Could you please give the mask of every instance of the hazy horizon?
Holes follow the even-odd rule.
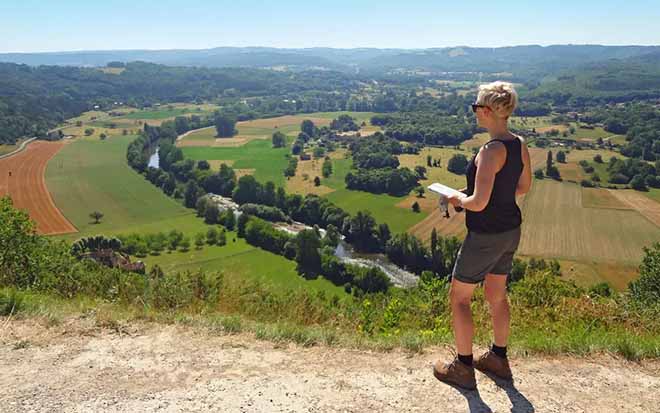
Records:
[[[247,0],[241,4],[204,0],[190,4],[175,0],[131,2],[122,0],[98,4],[75,0],[54,3],[25,0],[18,3],[0,4],[0,53],[27,53],[81,51],[204,49],[219,47],[269,47],[287,49],[318,48],[352,49],[356,48],[401,49],[420,49],[454,47],[509,47],[525,45],[631,45],[648,46],[660,44],[660,31],[654,23],[660,16],[660,3],[643,0],[632,0],[624,3],[612,0],[575,2],[559,2],[531,5],[521,0],[510,0],[498,3],[476,0],[465,5],[426,0],[384,5],[376,0],[320,2],[310,5],[299,0],[286,0],[275,3],[258,0]]]

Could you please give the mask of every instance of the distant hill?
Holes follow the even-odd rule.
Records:
[[[12,53],[0,54],[0,61],[33,65],[104,66],[109,62],[118,61],[124,62],[141,61],[174,66],[229,67],[286,67],[290,69],[327,69],[353,72],[358,71],[381,73],[396,70],[421,71],[484,72],[489,73],[508,72],[520,75],[531,72],[538,73],[549,72],[612,59],[627,59],[660,53],[660,46],[625,46],[569,45],[539,46],[538,45],[490,48],[457,47],[424,49],[376,49],[372,48],[340,49],[326,48],[284,49],[257,47],[236,48],[229,47],[195,50],[129,50],[40,53]]]

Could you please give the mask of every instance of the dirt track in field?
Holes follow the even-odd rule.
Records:
[[[49,235],[77,232],[76,228],[67,220],[56,206],[46,186],[45,179],[45,170],[48,162],[61,148],[66,143],[60,142],[54,142],[34,141],[25,150],[8,158],[0,159],[0,196],[10,195],[16,208],[26,210],[37,225],[37,232]]]

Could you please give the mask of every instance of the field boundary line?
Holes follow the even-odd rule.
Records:
[[[27,146],[30,143],[37,139],[38,138],[34,137],[23,142],[18,148],[11,152],[3,155],[0,155],[0,159],[2,159],[7,158],[23,151]]]

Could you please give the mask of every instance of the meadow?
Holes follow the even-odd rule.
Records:
[[[128,166],[125,160],[127,146],[136,136],[113,136],[103,141],[96,139],[78,139],[65,146],[49,161],[46,171],[46,183],[56,204],[66,217],[79,230],[79,234],[73,234],[72,237],[100,233],[109,234],[153,228],[161,230],[178,229],[182,230],[200,229],[204,225],[192,213],[173,199],[168,197]],[[100,211],[105,215],[100,224],[93,224],[88,214],[96,210]]]
[[[257,140],[251,141],[240,147],[183,147],[182,149],[185,157],[196,161],[203,160],[222,160],[233,161],[233,167],[237,169],[254,169],[253,174],[257,180],[263,183],[269,181],[273,181],[276,185],[283,186],[285,183],[284,170],[288,164],[286,156],[290,152],[289,148],[273,148],[270,139],[266,140]]]
[[[327,293],[342,296],[346,294],[342,288],[321,277],[311,280],[307,280],[297,274],[295,262],[250,245],[243,239],[237,237],[235,232],[227,232],[227,244],[223,246],[212,246],[206,245],[200,250],[193,248],[186,252],[180,252],[164,253],[158,256],[148,256],[142,260],[150,267],[157,264],[167,273],[190,270],[195,271],[200,269],[208,272],[219,271],[226,277],[259,281],[263,285],[293,290],[303,288],[307,288],[316,291],[323,291]]]
[[[642,254],[642,248],[660,239],[660,229],[651,223],[636,211],[607,208],[583,208],[582,189],[579,185],[543,180],[535,180],[531,190],[526,196],[523,208],[523,218],[525,222],[519,251],[521,255],[535,256],[549,258],[560,258],[579,261],[616,262],[634,265],[640,261]]]

